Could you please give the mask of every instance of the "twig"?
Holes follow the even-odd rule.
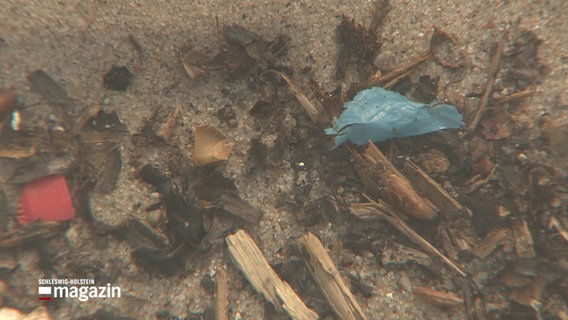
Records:
[[[532,95],[534,92],[531,87],[527,87],[527,88],[521,91],[512,93],[501,97],[499,98],[494,99],[494,103],[498,105],[512,101],[526,98]]]
[[[338,318],[342,320],[354,319],[361,320],[366,320],[367,318],[357,301],[346,284],[341,277],[336,267],[320,241],[314,234],[308,232],[301,236],[296,242],[297,243],[304,261],[315,281],[329,305]]]
[[[403,220],[397,214],[392,207],[385,203],[378,203],[365,194],[362,195],[371,203],[369,204],[361,204],[367,206],[376,214],[382,217],[390,223],[397,229],[409,238],[413,242],[418,245],[424,250],[429,253],[437,256],[446,264],[457,272],[462,276],[465,277],[466,273],[459,267],[431,244],[417,233]]]
[[[273,304],[278,311],[284,311],[293,319],[299,319],[314,320],[318,319],[318,315],[312,310],[307,307],[290,286],[289,284],[280,279],[276,273],[271,267],[254,241],[245,230],[239,230],[226,238],[229,254],[234,264],[244,275],[254,288]]]
[[[348,96],[352,96],[359,91],[365,89],[373,87],[382,84],[387,84],[392,86],[400,79],[411,71],[416,67],[427,60],[432,56],[432,53],[429,51],[415,58],[410,62],[400,67],[396,68],[392,70],[386,75],[382,76],[380,71],[375,72],[370,78],[365,81],[361,83],[354,83],[349,89]]]
[[[501,41],[497,41],[495,49],[491,61],[490,68],[488,74],[488,78],[478,107],[474,114],[474,115],[468,126],[468,128],[472,133],[476,128],[488,105],[489,100],[494,88],[497,73],[499,69],[499,64],[503,51],[503,44]]]

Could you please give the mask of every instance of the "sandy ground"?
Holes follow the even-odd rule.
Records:
[[[253,229],[270,263],[276,264],[290,258],[277,253],[288,240],[301,234],[306,230],[287,212],[275,208],[274,200],[277,194],[290,190],[294,183],[292,165],[285,159],[265,176],[252,178],[243,176],[250,139],[256,136],[248,111],[259,96],[249,91],[243,81],[226,82],[219,74],[196,80],[189,79],[179,59],[185,49],[199,44],[217,48],[222,41],[222,25],[237,23],[270,39],[282,32],[292,37],[292,46],[281,62],[298,70],[308,67],[325,90],[333,90],[338,84],[333,77],[337,49],[334,33],[342,13],[368,25],[371,5],[369,1],[219,1],[20,1],[2,0],[0,6],[0,87],[13,88],[22,104],[32,106],[42,99],[31,90],[25,75],[40,68],[59,81],[78,102],[77,108],[90,105],[102,105],[107,111],[116,110],[130,131],[135,133],[152,110],[159,107],[166,109],[182,108],[181,124],[176,133],[180,148],[189,154],[191,149],[190,128],[198,124],[222,125],[214,114],[223,105],[233,105],[240,123],[237,127],[220,127],[232,142],[234,152],[221,171],[236,182],[242,197],[262,209],[265,215],[259,225]],[[489,45],[506,28],[533,30],[543,42],[539,55],[548,70],[530,103],[534,118],[546,111],[561,119],[566,115],[568,76],[568,25],[564,13],[568,12],[568,2],[562,0],[530,1],[403,0],[394,2],[382,30],[383,43],[377,64],[384,69],[404,63],[427,49],[433,26],[437,25],[454,34],[462,43],[471,63],[466,79],[459,84],[461,92],[479,91],[486,79]],[[198,263],[194,271],[173,279],[151,276],[130,264],[128,246],[112,238],[97,248],[87,242],[89,231],[77,221],[67,233],[70,244],[80,252],[112,263],[118,270],[110,271],[125,294],[121,299],[70,303],[66,302],[53,309],[55,320],[89,314],[102,307],[129,316],[149,319],[156,311],[165,309],[182,317],[190,311],[199,312],[212,303],[212,298],[198,284],[204,274],[226,264],[229,275],[231,319],[238,313],[245,319],[264,319],[264,300],[257,295],[221,253]],[[369,319],[465,319],[463,311],[438,309],[414,298],[407,285],[434,284],[450,290],[452,285],[441,279],[433,282],[412,271],[389,271],[377,268],[375,252],[354,259],[355,263],[341,271],[358,275],[375,286],[373,298],[358,297]],[[152,203],[151,189],[134,178],[136,169],[127,164],[132,161],[127,144],[123,153],[125,164],[116,190],[111,195],[93,198],[93,214],[109,222],[121,221],[129,214],[143,216],[142,208]],[[127,65],[134,74],[134,84],[124,93],[106,90],[102,84],[102,77],[112,65]],[[23,270],[31,270],[22,275],[22,284],[31,292],[36,291],[36,281],[43,276],[34,266],[36,257],[33,252],[20,252],[18,258]],[[443,84],[451,80],[440,66],[430,63],[421,67],[420,73],[441,74]],[[335,225],[317,231],[328,246],[334,243]],[[143,49],[140,55],[127,38],[133,36]],[[7,179],[10,173],[6,166],[0,173],[0,181]],[[150,154],[140,162],[149,163],[160,161]],[[2,187],[9,196],[15,191],[3,183]],[[341,250],[332,252],[332,258],[339,259]],[[329,191],[323,187],[315,193],[324,194]]]

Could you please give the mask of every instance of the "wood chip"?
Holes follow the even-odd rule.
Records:
[[[236,232],[225,239],[230,257],[235,265],[243,274],[255,289],[260,293],[279,311],[284,311],[293,319],[307,319],[314,320],[320,318],[315,312],[307,307],[290,286],[289,284],[280,279],[276,273],[271,267],[254,241],[246,231],[242,230]]]
[[[227,296],[228,292],[227,285],[226,273],[224,269],[220,267],[217,271],[215,278],[215,320],[228,320],[227,305]]]
[[[341,277],[335,265],[317,236],[309,232],[300,237],[296,242],[300,250],[301,255],[315,281],[329,305],[338,318],[342,320],[353,319],[361,320],[368,319],[355,298],[352,294],[349,288]]]
[[[203,125],[193,129],[195,139],[194,150],[192,156],[194,165],[197,167],[221,161],[227,160],[231,152],[231,146],[224,135],[211,126]]]

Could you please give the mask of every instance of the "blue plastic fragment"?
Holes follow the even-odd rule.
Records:
[[[335,145],[338,146],[349,140],[358,145],[365,145],[368,141],[379,142],[393,138],[419,135],[449,128],[458,128],[464,125],[462,116],[455,106],[446,104],[425,104],[412,101],[398,93],[378,87],[359,91],[352,101],[345,103],[345,109],[339,118],[333,120],[333,127],[325,130],[326,135],[335,135]]]

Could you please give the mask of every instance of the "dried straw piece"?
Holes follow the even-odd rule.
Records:
[[[202,166],[224,160],[228,159],[231,151],[231,146],[224,135],[211,126],[203,125],[193,129],[195,140],[193,155],[193,162],[195,166]]]
[[[374,214],[385,219],[398,230],[406,236],[413,242],[421,247],[426,252],[436,256],[442,260],[447,265],[464,277],[467,275],[460,267],[451,260],[445,256],[434,246],[415,231],[403,220],[399,216],[391,206],[383,202],[380,203],[375,201],[365,194],[362,195],[370,202],[368,203],[352,204],[351,207],[365,207]]]
[[[425,287],[414,287],[413,290],[413,294],[417,296],[422,298],[432,304],[443,307],[454,307],[463,305],[464,301],[463,299],[453,294],[439,291]]]
[[[296,242],[304,261],[315,281],[329,305],[338,318],[342,320],[352,319],[363,320],[368,319],[348,287],[341,277],[336,267],[320,241],[314,234],[309,232],[301,236]]]
[[[267,300],[273,304],[278,311],[284,311],[293,319],[298,319],[315,320],[320,317],[312,310],[308,308],[292,289],[289,284],[280,279],[276,273],[271,267],[254,241],[246,231],[242,230],[236,232],[225,239],[230,257],[234,264],[243,274],[255,289],[264,296]]]
[[[494,88],[497,75],[499,69],[499,65],[504,48],[503,42],[497,41],[491,58],[490,66],[488,74],[488,78],[482,95],[480,100],[479,105],[472,118],[467,128],[472,131],[475,131],[489,103],[490,98]]]
[[[308,114],[313,122],[317,124],[325,124],[330,121],[325,115],[324,109],[321,105],[317,104],[313,104],[308,98],[301,90],[295,81],[290,78],[284,74],[278,71],[273,70],[269,70],[266,72],[271,72],[277,75],[287,83],[294,93],[295,97]]]

